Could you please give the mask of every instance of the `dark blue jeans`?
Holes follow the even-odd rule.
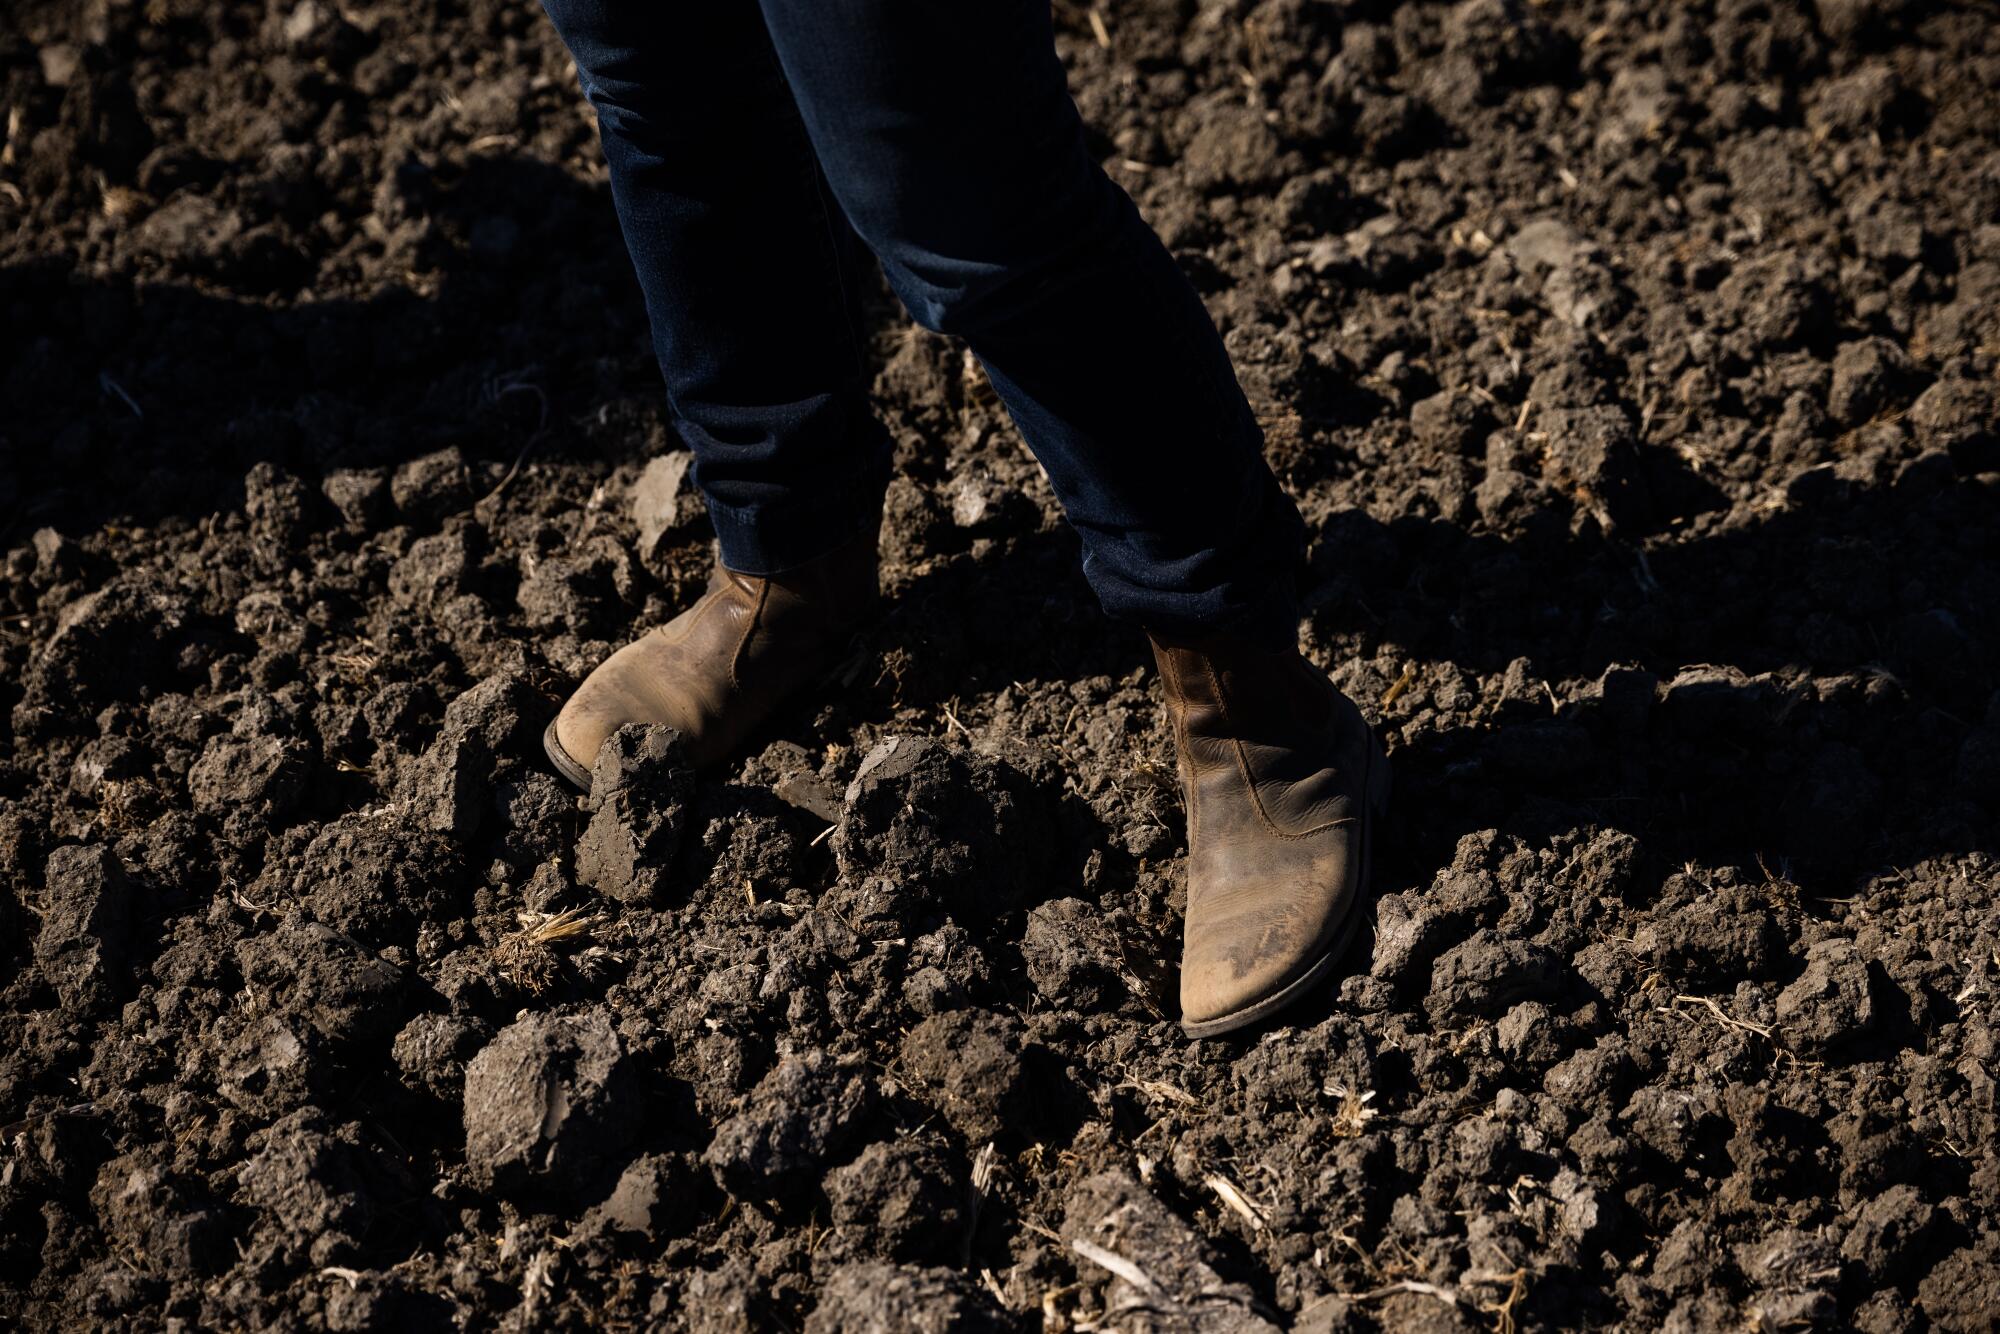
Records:
[[[598,113],[616,208],[642,286],[677,426],[690,447],[726,565],[747,573],[776,573],[829,551],[875,524],[887,475],[887,438],[870,410],[851,256],[864,244],[918,322],[966,341],[1040,461],[1082,542],[1085,574],[1107,612],[1172,637],[1234,631],[1289,645],[1297,628],[1291,581],[1304,539],[1301,519],[1262,459],[1260,433],[1205,309],[1165,248],[1090,154],[1054,48],[1048,0],[544,0]]]

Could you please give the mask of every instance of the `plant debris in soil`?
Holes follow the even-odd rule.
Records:
[[[1192,1045],[1172,1013],[1184,850],[1171,750],[1141,638],[1101,621],[1052,496],[963,351],[875,299],[877,397],[899,452],[882,536],[891,606],[836,673],[721,774],[689,778],[670,739],[637,728],[605,751],[590,805],[544,769],[537,739],[559,699],[608,649],[684,606],[704,578],[709,536],[663,405],[588,115],[561,49],[531,4],[15,0],[0,34],[0,958],[0,1321],[12,1327],[241,1328],[1135,1329],[1992,1328],[2000,1298],[1995,1016],[2000,1016],[2000,24],[1971,0],[1689,0],[1688,4],[1150,0],[1057,6],[1063,53],[1094,144],[1206,297],[1313,534],[1301,641],[1390,739],[1399,784],[1369,926],[1333,986],[1269,1031]]]

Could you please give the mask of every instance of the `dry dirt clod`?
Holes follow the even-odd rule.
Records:
[[[840,1162],[860,1131],[876,1097],[871,1082],[857,1062],[836,1060],[821,1051],[787,1056],[750,1092],[741,1109],[721,1123],[703,1156],[726,1189],[756,1198],[766,1198],[790,1178]]]
[[[805,1326],[806,1334],[885,1334],[904,1329],[919,1334],[990,1334],[1015,1329],[1015,1322],[995,1305],[988,1291],[961,1270],[858,1261],[834,1271]]]
[[[1169,1328],[1177,1326],[1227,1334],[1261,1334],[1278,1329],[1245,1286],[1226,1282],[1216,1270],[1214,1253],[1196,1233],[1135,1180],[1118,1172],[1107,1172],[1078,1182],[1067,1198],[1062,1233],[1080,1258],[1079,1276],[1094,1286],[1100,1270],[1112,1276],[1102,1300],[1103,1320],[1126,1320],[1128,1310],[1142,1320],[1151,1317]]]
[[[595,1184],[593,1179],[638,1132],[644,1113],[644,1093],[637,1065],[603,1010],[573,1015],[530,1014],[502,1030],[467,1066],[463,1106],[467,1167],[475,1180],[498,1191],[579,1192]]]
[[[59,848],[48,858],[38,910],[42,922],[33,945],[36,959],[66,1005],[79,1009],[108,1001],[123,988],[126,978],[124,970],[135,888],[108,847],[97,845]]]
[[[691,780],[677,732],[665,726],[619,728],[602,746],[593,767],[589,823],[576,847],[577,879],[609,897],[625,902],[646,903],[661,893],[680,847]]]

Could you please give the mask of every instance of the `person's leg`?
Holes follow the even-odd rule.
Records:
[[[543,0],[598,115],[617,214],[640,281],[677,428],[695,455],[694,479],[707,500],[725,566],[761,576],[799,566],[876,527],[887,470],[887,438],[868,410],[866,375],[848,265],[855,238],[829,195],[759,13],[747,0],[697,4],[627,4],[612,0]]]
[[[781,702],[824,670],[877,597],[876,549],[888,440],[868,409],[862,344],[844,252],[859,246],[828,193],[760,14],[750,0],[694,4],[544,0],[598,113],[620,223],[642,286],[677,428],[695,455],[694,472],[718,536],[719,565],[704,596],[671,622],[630,642],[600,664],[567,700],[543,738],[550,760],[565,777],[587,789],[602,744],[623,726],[664,724],[681,733],[687,758],[700,765],[724,758]]]
[[[1300,517],[1263,462],[1259,435],[1212,323],[1170,256],[1088,154],[1054,49],[1047,0],[759,0],[829,180],[855,228],[881,258],[898,293],[923,323],[966,338],[1043,463],[1085,545],[1087,573],[1109,611],[1139,621],[1151,633],[1180,764],[1189,844],[1181,988],[1183,1028],[1193,1037],[1228,1032],[1260,1020],[1323,985],[1359,921],[1374,819],[1386,795],[1387,764],[1360,711],[1299,654],[1289,582],[1302,543]]]
[[[1084,545],[1086,574],[1108,612],[1158,631],[1190,636],[1229,627],[1273,645],[1292,645],[1297,621],[1289,583],[1303,545],[1303,524],[1261,457],[1261,437],[1211,320],[1169,253],[1090,155],[1054,49],[1047,0],[761,0],[777,50],[827,176],[846,215],[883,262],[892,285],[920,323],[966,339],[1042,463]]]

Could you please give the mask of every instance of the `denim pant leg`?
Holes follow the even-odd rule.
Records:
[[[1054,47],[1048,0],[760,0],[773,40],[826,176],[849,220],[882,261],[894,289],[922,324],[965,337],[1043,465],[1083,543],[1085,572],[1107,611],[1169,636],[1198,636],[1225,628],[1289,646],[1297,631],[1291,579],[1303,545],[1303,523],[1262,458],[1260,434],[1207,311],[1160,241],[1088,152]]]
[[[889,438],[869,412],[862,340],[849,261],[861,249],[830,196],[758,11],[748,0],[622,4],[619,0],[543,0],[596,110],[619,221],[640,281],[677,428],[695,455],[694,478],[707,499],[725,565],[748,574],[776,574],[874,530],[887,475]]]

